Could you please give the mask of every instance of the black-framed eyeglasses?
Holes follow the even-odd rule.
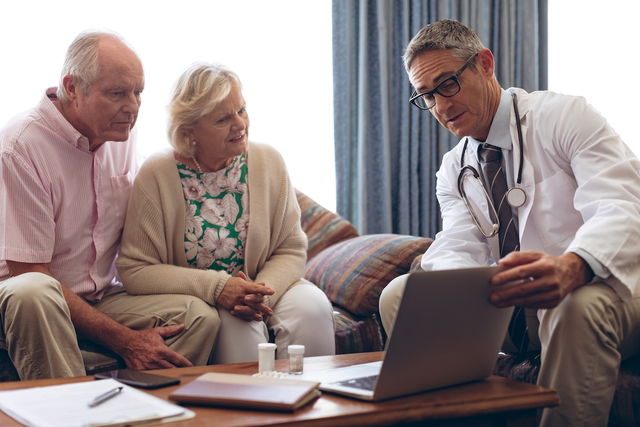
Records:
[[[461,89],[460,83],[458,78],[464,71],[475,59],[478,54],[476,53],[470,57],[458,71],[451,76],[440,83],[433,89],[429,91],[421,93],[413,92],[409,101],[415,106],[423,110],[428,110],[434,107],[436,103],[435,93],[436,93],[444,97],[454,97]]]

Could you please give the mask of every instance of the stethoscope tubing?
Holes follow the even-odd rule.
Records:
[[[497,234],[500,226],[500,222],[493,202],[480,178],[479,172],[472,165],[465,165],[464,159],[468,145],[468,137],[464,144],[460,160],[461,169],[459,173],[457,182],[459,192],[475,224],[482,234],[488,238]],[[492,223],[492,230],[488,233],[484,231],[469,204],[466,193],[463,188],[462,181],[467,171],[471,173],[475,179],[479,180],[482,189],[484,193],[490,208],[490,218],[493,215],[495,219]],[[516,122],[519,150],[519,161],[517,179],[516,184],[521,186],[524,155],[523,139],[522,135],[521,124],[517,102],[517,94],[511,93]],[[526,194],[522,188],[518,187],[512,187],[508,189],[506,196],[507,202],[514,208],[518,208],[525,204],[526,200]]]

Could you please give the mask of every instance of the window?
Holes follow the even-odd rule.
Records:
[[[5,97],[0,109],[0,127],[12,116],[35,105],[47,87],[57,85],[66,48],[77,34],[86,29],[109,29],[120,33],[138,53],[145,68],[146,85],[137,127],[140,154],[144,157],[168,146],[166,134],[166,107],[175,81],[188,65],[197,61],[222,63],[234,70],[240,77],[251,120],[250,140],[271,144],[283,155],[295,186],[329,209],[335,210],[335,179],[333,131],[331,2],[327,0],[308,2],[293,0],[266,1],[256,0],[198,0],[141,2],[128,0],[114,0],[107,2],[27,0],[19,2],[3,2],[0,8],[3,23],[0,27],[0,55],[3,59],[0,73]]]
[[[592,0],[550,0],[549,5],[549,89],[558,92],[584,96],[590,103],[606,117],[608,121],[625,142],[640,157],[640,141],[634,131],[639,109],[637,104],[640,99],[640,81],[637,69],[637,21],[640,14],[640,2],[619,0],[604,2]]]

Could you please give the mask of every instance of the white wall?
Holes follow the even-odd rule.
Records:
[[[606,117],[612,126],[637,155],[640,155],[640,140],[637,135],[637,122],[640,118],[640,70],[638,70],[640,37],[639,33],[640,1],[634,0],[549,0],[549,88],[554,91],[583,96]]]
[[[0,3],[0,59],[0,80],[3,84],[4,102],[0,104],[0,126],[16,113],[34,106],[47,87],[56,85],[67,45],[84,29],[110,29],[118,32],[136,49],[145,67],[146,83],[138,124],[139,150],[144,157],[166,146],[166,107],[171,89],[180,73],[193,61],[206,61],[227,64],[241,77],[251,121],[250,139],[271,144],[283,154],[295,186],[328,208],[335,209],[335,175],[333,146],[331,12],[331,0],[298,1],[294,0],[263,1],[259,0],[165,0],[147,1],[125,0],[96,1],[86,0],[20,0]]]

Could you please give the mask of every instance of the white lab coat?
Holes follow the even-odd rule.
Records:
[[[535,250],[556,256],[579,248],[587,252],[600,262],[611,274],[605,281],[624,299],[640,292],[640,162],[603,118],[584,99],[545,91],[528,93],[520,89],[508,89],[516,92],[523,136],[524,158],[521,186],[527,195],[527,202],[518,209],[519,234],[522,250]],[[499,259],[497,236],[487,239],[477,229],[458,191],[457,183],[464,138],[444,157],[437,175],[437,195],[443,217],[443,228],[422,259],[422,268],[426,270],[453,268],[490,264]],[[513,143],[513,175],[518,174],[519,152],[517,129],[513,109],[510,110],[510,130]],[[471,203],[476,203],[482,213],[488,212],[485,199],[481,192],[464,186]],[[471,164],[479,170],[475,144],[469,143],[465,156],[465,164]]]

